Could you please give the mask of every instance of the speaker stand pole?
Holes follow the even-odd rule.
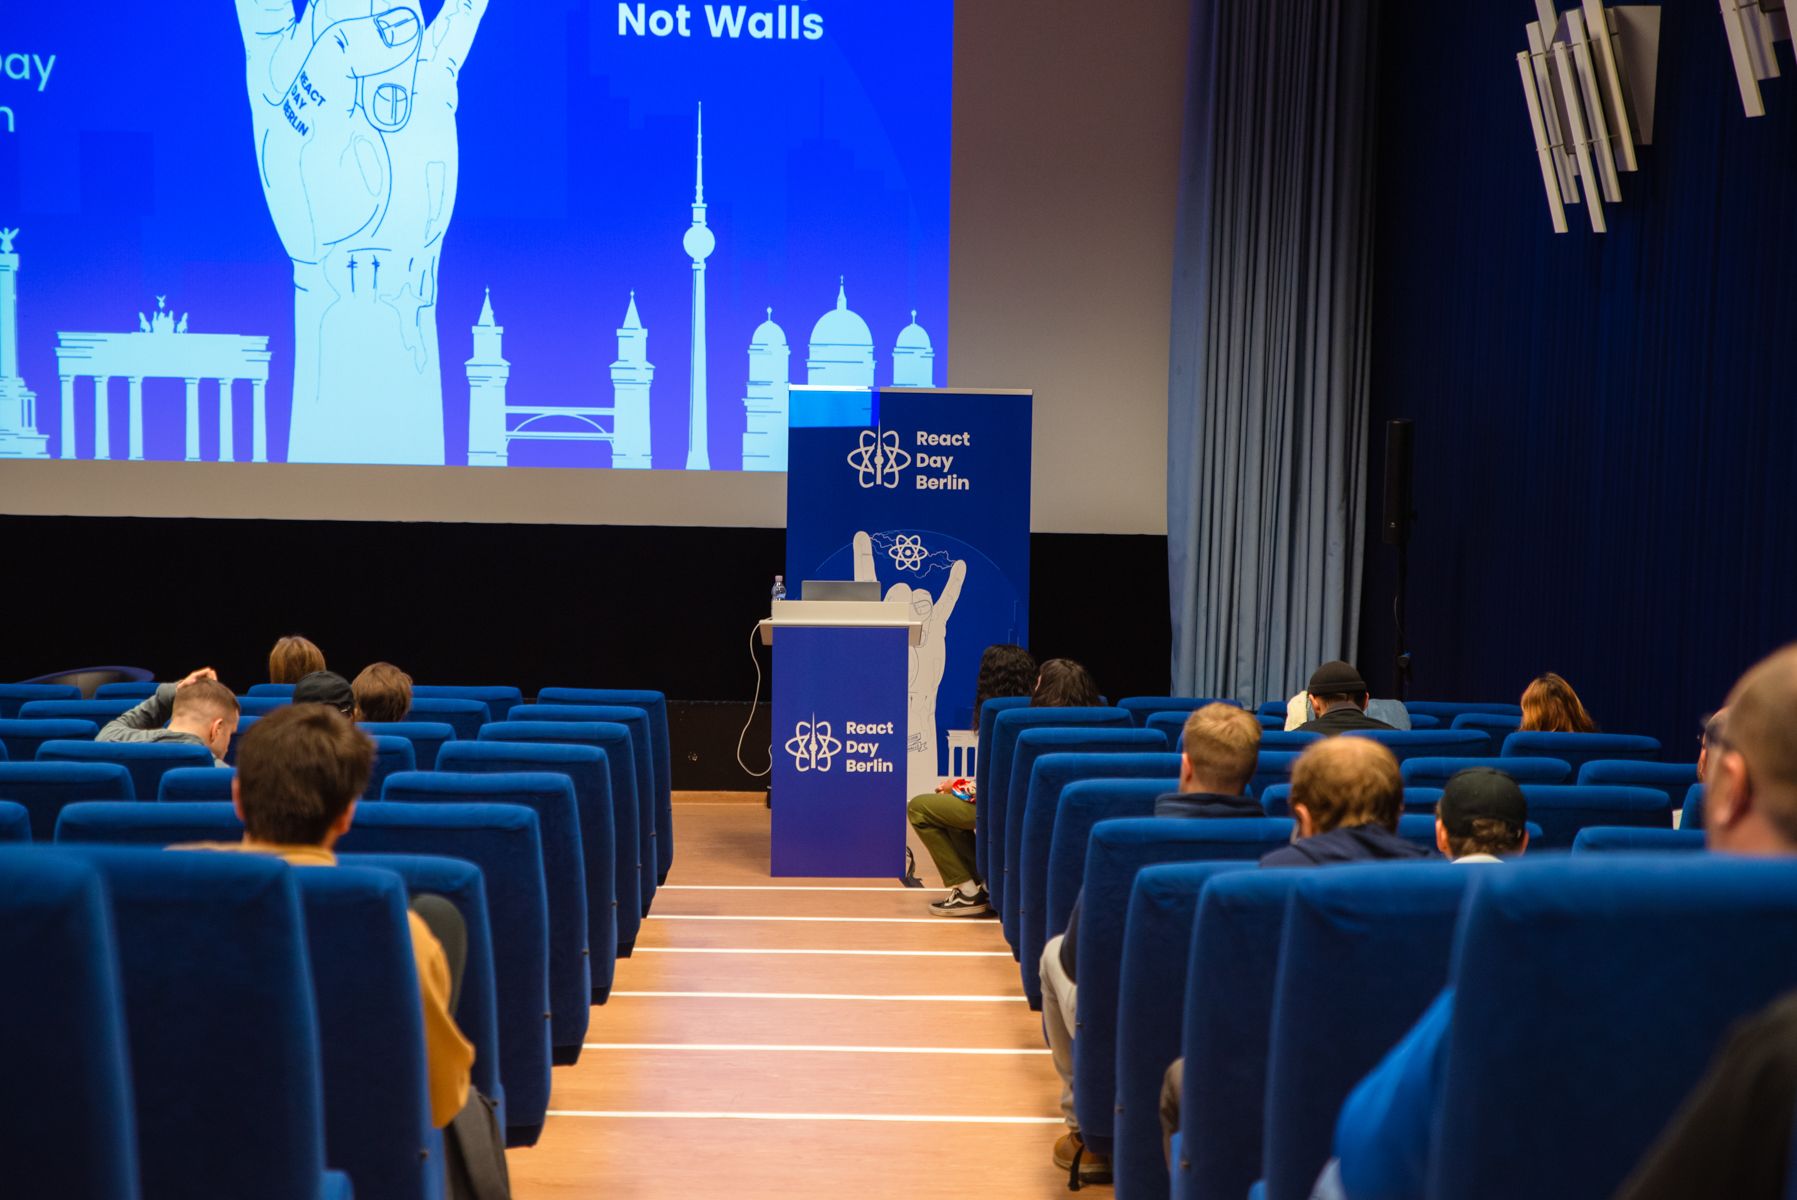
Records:
[[[1396,699],[1401,703],[1407,701],[1412,659],[1408,648],[1406,622],[1406,605],[1409,531],[1405,528],[1397,538],[1397,574],[1393,610],[1396,631],[1395,684]]]

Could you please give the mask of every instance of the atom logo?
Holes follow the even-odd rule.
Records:
[[[871,430],[862,430],[859,445],[848,455],[847,462],[856,470],[861,488],[883,487],[895,490],[899,485],[899,472],[911,463],[911,455],[899,446],[899,434],[895,431],[878,432]]]
[[[920,536],[897,534],[888,552],[897,570],[921,571],[927,559],[927,553],[922,545]]]
[[[842,750],[841,742],[833,737],[831,723],[816,721],[815,714],[810,722],[802,720],[796,723],[794,736],[785,743],[785,750],[794,757],[796,770],[800,772],[812,771],[829,772],[834,756]]]

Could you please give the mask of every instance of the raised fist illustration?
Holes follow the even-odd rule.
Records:
[[[295,293],[294,386],[288,461],[443,464],[442,393],[436,322],[438,265],[456,194],[459,160],[455,120],[459,78],[487,0],[448,0],[427,27],[411,0],[313,0],[296,20],[291,0],[237,0],[258,166],[269,213],[292,264]]]

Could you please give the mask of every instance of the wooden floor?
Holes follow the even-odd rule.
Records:
[[[675,797],[676,862],[629,959],[620,961],[610,1002],[594,1009],[586,1047],[577,1065],[555,1068],[550,1117],[537,1147],[509,1154],[514,1193],[520,1200],[841,1197],[863,1200],[938,1195],[1047,1198],[1066,1194],[1065,1176],[1050,1163],[1052,1142],[1059,1136],[1058,1085],[1035,1015],[1022,1000],[1016,966],[994,920],[931,918],[925,906],[942,893],[901,888],[895,881],[768,878],[768,813],[759,799]]]

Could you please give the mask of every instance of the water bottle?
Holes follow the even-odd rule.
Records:
[[[774,602],[784,601],[787,595],[783,575],[776,575],[773,586],[771,595]]]

